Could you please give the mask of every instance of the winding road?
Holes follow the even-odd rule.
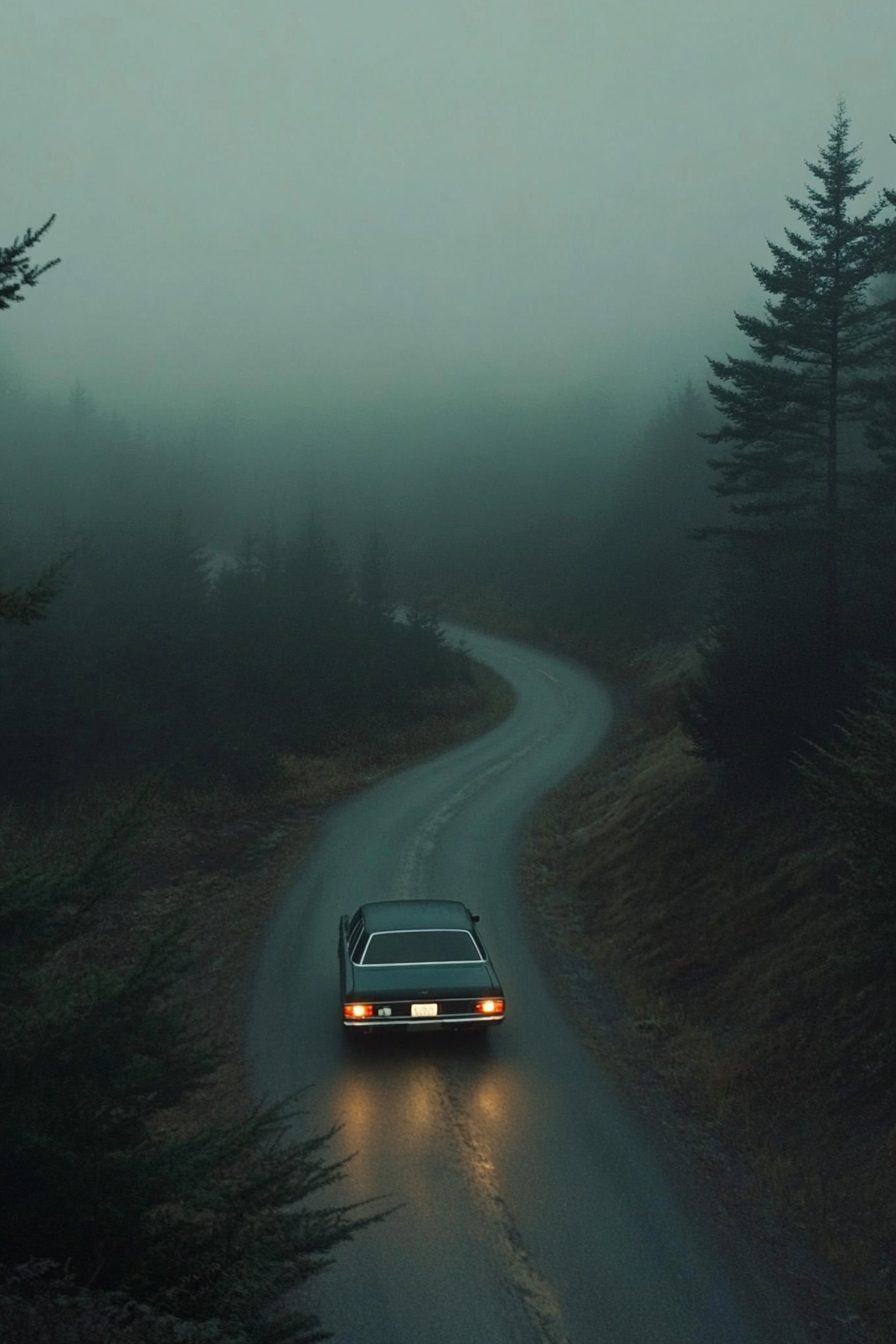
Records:
[[[337,1253],[336,1265],[319,1280],[314,1307],[339,1344],[793,1344],[805,1337],[773,1290],[724,1248],[660,1163],[638,1123],[607,1085],[551,997],[521,928],[516,880],[522,825],[537,800],[595,751],[611,720],[608,696],[584,670],[531,648],[463,631],[469,651],[512,683],[518,703],[507,721],[486,735],[372,788],[337,809],[270,927],[255,986],[250,1042],[259,1094],[271,1100],[311,1083],[311,1119],[315,1129],[342,1123],[332,1156],[354,1155],[338,1194],[341,1201],[383,1196],[399,1210]],[[365,900],[420,896],[460,899],[481,915],[480,929],[508,994],[508,1020],[483,1043],[436,1033],[404,1034],[353,1051],[342,1039],[336,953],[338,917]]]

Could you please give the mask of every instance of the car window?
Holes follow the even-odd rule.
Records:
[[[473,962],[484,960],[470,932],[463,930],[413,930],[408,931],[385,932],[372,934],[364,950],[361,965],[373,965]]]

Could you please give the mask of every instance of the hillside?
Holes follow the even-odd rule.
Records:
[[[585,1033],[593,1053],[648,1110],[658,1108],[712,1173],[713,1186],[759,1229],[845,1339],[891,1340],[896,1303],[892,1249],[896,1242],[896,1092],[885,1060],[892,1057],[892,987],[886,976],[861,972],[861,931],[855,913],[838,888],[839,855],[825,814],[800,780],[750,790],[692,754],[677,722],[676,701],[687,653],[665,647],[637,661],[610,747],[548,801],[536,821],[524,873],[529,915],[565,980],[568,1007],[591,1022]]]

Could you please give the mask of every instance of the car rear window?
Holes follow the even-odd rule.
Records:
[[[478,962],[483,959],[476,943],[470,933],[464,930],[414,930],[412,931],[386,932],[372,934],[363,953],[361,964],[366,965]]]

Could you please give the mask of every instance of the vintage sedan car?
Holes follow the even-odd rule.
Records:
[[[443,1029],[481,1031],[505,1019],[505,994],[475,927],[479,919],[460,902],[431,900],[395,900],[363,904],[352,917],[341,918],[338,944],[344,1027],[353,1034],[381,1030]]]

